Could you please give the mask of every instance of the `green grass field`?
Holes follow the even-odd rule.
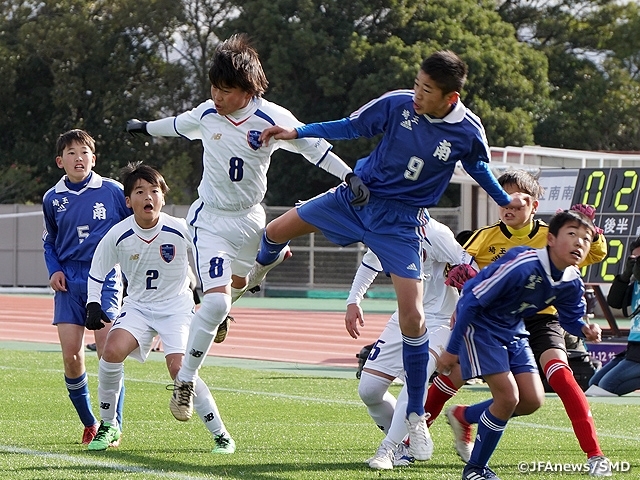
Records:
[[[363,463],[375,450],[382,438],[357,396],[357,381],[352,374],[292,374],[287,372],[212,365],[208,359],[200,374],[211,388],[227,427],[236,441],[238,449],[234,455],[223,456],[209,454],[213,444],[209,433],[197,418],[185,423],[175,421],[168,409],[168,375],[160,354],[152,354],[153,358],[144,365],[128,360],[125,365],[126,385],[125,421],[121,447],[103,452],[88,452],[80,442],[82,427],[67,397],[63,382],[61,354],[52,347],[32,351],[9,348],[0,349],[0,372],[3,388],[0,397],[0,474],[3,479],[145,479],[149,478],[198,479],[210,478],[299,480],[322,479],[459,479],[463,465],[454,453],[450,428],[442,416],[431,429],[437,449],[432,460],[384,472],[371,470]],[[585,459],[574,437],[560,401],[550,394],[546,403],[535,415],[512,419],[492,460],[492,466],[502,479],[569,479],[585,477],[585,473],[538,472],[523,474],[518,471],[518,463],[550,462],[549,467],[559,463],[582,464]],[[640,478],[640,396],[626,398],[591,401],[603,449],[613,462],[627,462],[629,471],[614,474],[614,478]],[[471,403],[488,397],[488,389],[474,386],[464,388],[454,400],[458,403]],[[97,413],[97,361],[94,354],[87,354],[94,408]]]

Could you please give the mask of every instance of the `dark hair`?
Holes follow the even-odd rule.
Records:
[[[424,60],[421,65],[421,70],[429,76],[445,94],[453,92],[460,92],[465,84],[468,70],[467,65],[453,52],[449,50],[442,50],[434,53]]]
[[[74,129],[60,135],[57,140],[56,145],[56,150],[57,156],[62,156],[64,149],[68,147],[74,142],[79,144],[88,146],[95,155],[95,141],[92,136],[85,131],[80,129]]]
[[[456,241],[462,246],[464,246],[474,233],[474,230],[461,230],[455,237]]]
[[[212,85],[217,88],[239,88],[255,97],[261,96],[266,90],[268,83],[257,52],[250,44],[246,34],[235,34],[218,45],[214,52],[212,64],[209,70],[209,78]]]
[[[535,176],[525,170],[519,169],[515,169],[504,172],[497,180],[498,182],[503,188],[507,185],[512,185],[522,192],[528,194],[536,200],[542,197],[544,190]]]
[[[629,245],[628,250],[628,254],[631,255],[632,251],[640,247],[640,236],[639,236]]]
[[[130,197],[133,190],[138,180],[142,179],[146,181],[150,184],[161,188],[163,194],[167,193],[169,189],[162,175],[154,168],[139,162],[129,163],[129,164],[121,169],[120,175],[124,188],[124,193],[125,197]]]
[[[573,223],[587,228],[591,230],[592,236],[595,236],[596,232],[594,225],[589,217],[581,212],[573,210],[562,210],[552,216],[549,223],[549,232],[555,236],[557,236],[560,229],[568,223]]]

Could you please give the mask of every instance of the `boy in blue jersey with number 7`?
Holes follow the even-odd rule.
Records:
[[[546,247],[538,249],[522,246],[511,248],[504,256],[481,270],[476,276],[465,283],[456,310],[456,321],[446,351],[441,354],[437,363],[438,371],[445,372],[451,369],[459,359],[463,380],[481,376],[491,389],[492,400],[467,407],[466,417],[478,423],[476,441],[462,475],[463,480],[499,479],[488,466],[488,462],[496,447],[511,416],[531,414],[543,404],[544,390],[529,341],[524,319],[551,305],[557,309],[559,321],[564,329],[570,333],[596,342],[601,340],[601,328],[596,324],[586,324],[583,319],[586,312],[584,287],[578,267],[588,254],[596,230],[589,217],[581,212],[568,210],[555,214],[550,221]]]
[[[59,135],[56,146],[56,165],[66,172],[58,183],[46,192],[43,198],[44,230],[43,236],[45,261],[50,279],[50,285],[54,292],[54,315],[53,324],[56,325],[63,355],[65,382],[71,400],[84,426],[82,444],[89,444],[98,430],[98,423],[92,411],[84,358],[84,337],[87,296],[87,280],[93,254],[99,241],[111,227],[130,215],[131,211],[126,204],[122,185],[110,179],[102,177],[92,170],[96,162],[95,141],[86,131],[75,129]],[[102,309],[111,320],[118,316],[122,295],[122,287],[119,270],[112,270],[102,290]],[[95,334],[98,356],[101,356],[109,328]],[[118,407],[118,415],[121,419],[123,394]]]
[[[429,346],[422,305],[421,241],[425,238],[424,227],[429,219],[427,208],[436,205],[453,175],[457,160],[461,162],[465,169],[500,206],[523,207],[525,194],[510,196],[500,187],[488,166],[490,156],[484,130],[479,119],[460,102],[460,92],[466,80],[467,65],[452,51],[438,51],[424,60],[416,77],[413,90],[398,90],[389,92],[363,106],[348,117],[337,121],[310,124],[293,129],[280,126],[265,129],[259,139],[266,145],[271,139],[280,140],[311,137],[331,139],[349,139],[383,134],[381,141],[368,156],[358,161],[354,173],[363,190],[370,194],[367,205],[355,206],[353,189],[344,184],[300,205],[267,224],[255,265],[249,275],[248,289],[258,285],[273,265],[277,264],[290,239],[319,230],[330,240],[340,245],[363,242],[377,255],[385,272],[391,275],[397,297],[400,329],[403,335],[403,358],[408,396],[407,423],[410,439],[410,453],[416,460],[427,460],[430,453],[424,407]]]

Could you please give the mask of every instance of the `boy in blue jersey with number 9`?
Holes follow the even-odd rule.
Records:
[[[43,198],[44,230],[43,236],[45,261],[50,279],[50,285],[54,292],[54,316],[53,323],[57,328],[63,356],[65,381],[69,396],[84,426],[82,444],[89,444],[97,432],[98,423],[92,411],[84,360],[84,337],[87,296],[87,280],[92,257],[99,241],[113,225],[130,215],[131,211],[126,205],[122,184],[92,172],[96,160],[94,139],[84,130],[75,129],[59,135],[56,147],[56,165],[66,172],[58,183],[46,192]],[[102,309],[111,321],[117,316],[122,296],[122,287],[119,270],[113,270],[102,291]],[[95,334],[98,354],[100,357],[109,328]],[[122,402],[118,407],[118,416],[122,415]]]
[[[488,166],[490,156],[484,130],[479,118],[466,108],[460,100],[460,92],[466,80],[467,65],[452,51],[438,51],[424,60],[414,82],[414,89],[391,91],[371,101],[347,117],[336,121],[309,124],[295,129],[277,126],[265,129],[259,138],[266,146],[271,139],[280,140],[313,137],[332,139],[350,139],[384,134],[375,149],[366,157],[358,161],[351,181],[299,205],[267,225],[253,270],[249,273],[248,289],[258,285],[278,259],[290,239],[319,230],[331,241],[343,246],[362,241],[377,255],[385,272],[391,275],[397,297],[400,329],[403,335],[403,358],[408,396],[407,423],[410,439],[410,453],[416,460],[428,460],[430,452],[424,407],[429,346],[422,305],[421,241],[425,238],[424,227],[429,220],[427,208],[437,205],[453,174],[457,160],[461,162],[465,169],[499,205],[517,207],[524,206],[524,195],[509,195],[500,187]],[[355,201],[353,185],[357,181],[369,197],[368,203]]]

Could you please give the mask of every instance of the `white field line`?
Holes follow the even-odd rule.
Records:
[[[206,480],[219,479],[222,477],[205,476],[207,477],[198,477],[186,475],[175,472],[170,472],[133,466],[109,461],[103,461],[90,459],[79,456],[67,455],[14,447],[5,445],[0,445],[0,452],[32,456],[59,461],[66,462],[75,466],[79,464],[90,467],[105,468],[124,472],[150,474],[154,476],[182,480]]]

